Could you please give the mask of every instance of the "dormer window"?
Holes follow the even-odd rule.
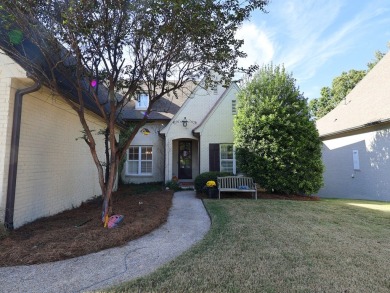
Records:
[[[235,115],[237,114],[236,101],[237,100],[232,100],[232,114]]]
[[[211,89],[214,95],[217,95],[218,93],[218,89],[217,85],[213,85],[212,84]]]
[[[149,105],[149,96],[145,93],[140,93],[137,98],[135,106],[136,111],[137,110],[147,110],[147,109]]]

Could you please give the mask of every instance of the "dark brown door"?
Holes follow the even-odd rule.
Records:
[[[179,179],[192,179],[192,142],[190,141],[179,141],[179,169],[178,173],[179,175]]]

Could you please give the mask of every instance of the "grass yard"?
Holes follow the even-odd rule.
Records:
[[[386,203],[343,200],[299,201],[278,200],[204,200],[214,222],[210,231],[202,241],[184,254],[149,276],[114,288],[106,292],[390,292],[390,204]]]

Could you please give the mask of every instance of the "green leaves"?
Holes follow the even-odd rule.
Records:
[[[257,183],[266,189],[286,193],[312,193],[318,191],[322,184],[321,144],[314,124],[310,119],[308,108],[306,100],[299,91],[291,74],[286,73],[283,67],[268,65],[256,73],[251,81],[247,83],[238,96],[238,112],[235,119],[234,131],[235,137],[235,143],[237,151],[236,155],[239,167],[244,173],[255,178]]]
[[[8,34],[10,43],[13,45],[17,45],[21,44],[21,43],[23,39],[23,34],[20,30],[14,29],[15,30],[11,30]]]
[[[312,99],[309,104],[310,113],[313,118],[318,119],[324,116],[329,112],[335,108],[349,93],[365,76],[382,58],[386,54],[376,50],[375,55],[375,59],[368,63],[367,64],[367,70],[356,70],[352,69],[347,72],[342,72],[342,74],[338,76],[333,79],[331,87],[325,87],[321,88],[321,96],[316,99]]]

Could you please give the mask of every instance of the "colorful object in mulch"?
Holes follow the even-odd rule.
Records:
[[[108,223],[108,228],[114,228],[118,226],[123,220],[124,216],[122,215],[114,215],[110,217]]]
[[[102,216],[102,221],[104,225],[104,228],[106,228],[108,224],[109,218],[107,213],[105,216],[103,211]]]
[[[96,81],[95,79],[91,81],[90,84],[92,87],[96,87],[97,85],[97,79]]]
[[[250,188],[247,186],[239,186],[238,189],[243,190],[247,190]]]
[[[102,219],[103,224],[104,222],[104,228],[106,228],[108,224],[109,218],[108,213],[109,215],[108,210],[109,210],[108,207],[108,201],[105,197],[103,204]]]

